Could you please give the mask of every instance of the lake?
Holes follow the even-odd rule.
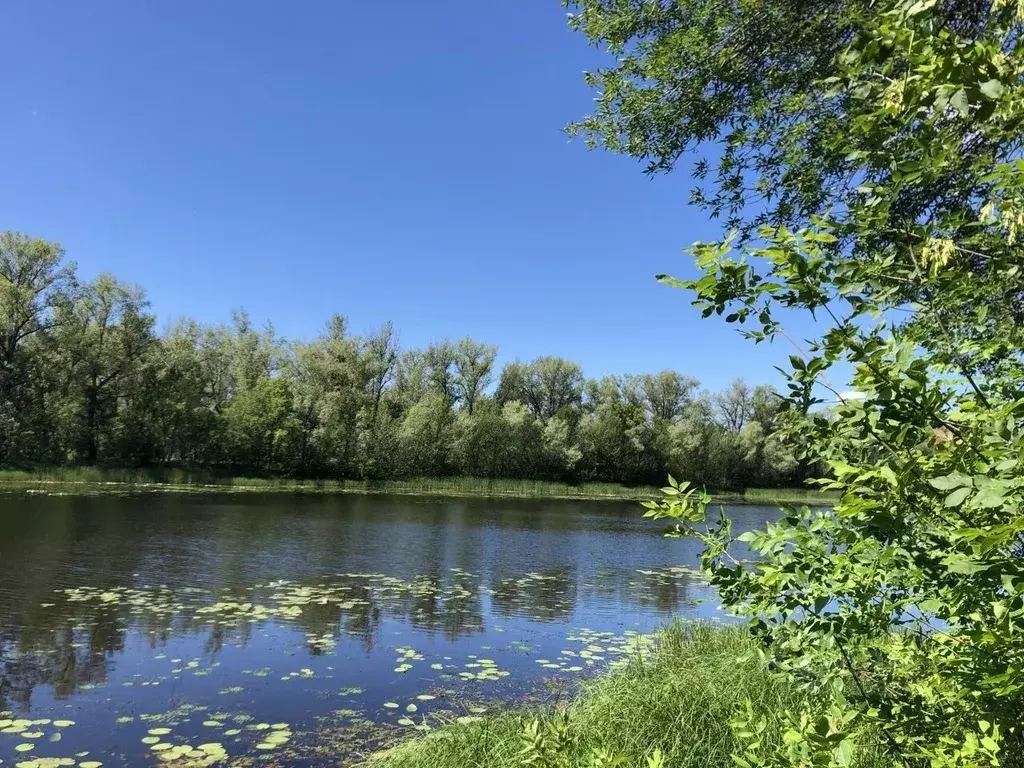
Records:
[[[452,719],[478,717],[515,701],[553,702],[571,694],[574,684],[649,646],[648,635],[674,616],[721,619],[713,594],[690,569],[696,564],[696,544],[662,537],[663,524],[643,519],[636,503],[269,494],[151,494],[115,496],[0,495],[0,762],[19,766],[102,765],[336,765],[354,762],[384,741]],[[731,507],[739,531],[777,514],[773,508]]]

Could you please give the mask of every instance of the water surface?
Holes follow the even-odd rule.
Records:
[[[697,548],[693,542],[664,539],[661,524],[642,519],[635,503],[566,501],[454,500],[368,496],[220,495],[36,496],[0,493],[0,762],[34,768],[56,765],[298,765],[352,763],[380,741],[456,718],[477,717],[524,698],[549,700],[570,694],[575,682],[645,648],[645,637],[673,616],[721,618],[708,587],[692,574]],[[739,531],[774,515],[774,509],[732,507]]]

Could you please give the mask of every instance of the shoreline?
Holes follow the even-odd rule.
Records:
[[[581,683],[581,689],[567,701],[548,706],[514,705],[481,717],[455,717],[433,724],[424,735],[409,735],[370,755],[364,764],[368,768],[461,768],[472,765],[493,768],[516,768],[525,764],[524,758],[535,754],[547,760],[537,764],[562,766],[609,765],[685,768],[725,768],[736,765],[731,756],[743,750],[729,723],[747,704],[770,725],[765,738],[778,742],[775,733],[782,733],[786,710],[800,704],[801,693],[771,671],[753,652],[755,644],[742,626],[726,626],[700,622],[675,622],[661,631],[652,650],[621,659],[623,663]],[[596,752],[607,754],[609,762],[597,763],[592,759]]]
[[[0,471],[0,493],[49,493],[64,495],[94,495],[155,492],[166,493],[282,493],[334,495],[384,495],[453,498],[486,498],[639,502],[660,497],[660,489],[652,487],[631,487],[602,483],[587,483],[576,485],[546,481],[489,480],[473,478],[424,478],[386,481],[330,480],[304,480],[233,477],[213,478],[209,477],[195,478],[181,471],[172,471],[162,478],[154,473],[132,470],[102,470],[90,468],[84,470]],[[814,490],[781,488],[777,489],[748,489],[742,492],[712,493],[714,503],[753,505],[796,504],[827,505],[834,501],[828,495]]]

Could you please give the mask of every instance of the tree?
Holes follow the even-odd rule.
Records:
[[[391,393],[394,404],[399,412],[407,410],[421,400],[428,390],[428,366],[424,350],[409,349],[401,353],[398,359],[395,377],[395,383]]]
[[[569,422],[561,416],[555,416],[546,421],[542,434],[543,454],[541,465],[548,476],[558,480],[570,479],[577,476],[577,468],[582,458],[582,452],[575,437],[574,432]]]
[[[518,400],[528,406],[536,417],[547,419],[564,410],[578,407],[582,401],[584,381],[580,367],[576,364],[558,357],[548,356],[538,358],[526,365],[517,361],[506,366],[502,373],[497,395],[499,402],[506,403]]]
[[[392,381],[395,375],[398,358],[394,329],[390,322],[386,322],[380,329],[364,341],[361,352],[363,363],[367,371],[369,397],[372,403],[370,418],[370,431],[375,431],[380,405],[387,387]]]
[[[620,404],[623,399],[621,376],[605,376],[600,379],[590,379],[585,381],[583,388],[583,407],[586,412],[592,413],[604,405]]]
[[[495,393],[495,400],[502,406],[511,402],[519,402],[526,403],[527,399],[528,380],[530,375],[529,366],[517,360],[505,365],[500,373],[499,380]]]
[[[289,382],[282,378],[260,378],[233,398],[225,413],[228,436],[232,446],[232,461],[245,468],[262,471],[279,465],[294,435],[293,398]]]
[[[835,73],[835,59],[877,11],[865,0],[760,0],[754,4],[739,4],[723,0],[691,0],[654,4],[641,0],[583,0],[565,3],[578,12],[569,15],[570,26],[615,55],[615,65],[586,74],[586,82],[598,92],[595,113],[568,128],[591,144],[643,160],[647,174],[669,173],[691,152],[695,153],[692,202],[724,221],[725,230],[737,228],[752,235],[760,225],[803,218],[829,207],[833,183],[839,185],[849,167],[835,151],[833,137],[845,127],[834,102],[820,99],[819,81]]]
[[[716,409],[721,423],[730,432],[739,433],[754,413],[750,390],[742,379],[736,379],[725,392],[717,394],[714,399]]]
[[[157,458],[161,460],[189,463],[203,463],[215,461],[218,452],[216,446],[220,441],[218,413],[223,406],[223,399],[210,397],[215,388],[210,383],[202,361],[204,330],[196,321],[184,320],[172,326],[162,338],[150,356],[151,377],[148,385],[141,388],[151,394],[149,408],[155,435]]]
[[[654,375],[645,374],[639,378],[648,410],[655,421],[671,422],[681,416],[692,399],[693,391],[699,386],[699,382],[695,379],[670,370],[666,370]]]
[[[710,191],[698,190],[693,198],[739,233],[693,247],[700,277],[663,282],[690,290],[704,316],[722,314],[756,342],[784,337],[783,319],[798,309],[828,321],[822,334],[792,357],[781,420],[803,459],[828,466],[824,485],[842,495],[833,510],[787,509],[781,520],[742,538],[764,561],[749,570],[730,559],[730,521],[707,521],[707,495],[677,482],[664,503],[650,505],[649,515],[676,519],[678,530],[705,543],[704,564],[728,607],[749,617],[775,667],[808,690],[806,710],[794,712],[784,740],[762,738],[765,725],[740,712],[736,732],[746,744],[737,764],[778,766],[849,765],[873,751],[905,766],[1017,765],[1024,757],[1020,712],[1024,709],[1024,574],[1021,570],[1024,424],[1021,233],[1024,178],[1021,168],[1024,13],[1017,2],[751,3],[582,0],[571,23],[620,56],[616,65],[589,78],[602,89],[596,113],[576,128],[593,142],[648,160],[652,172],[670,170],[688,149],[720,143]],[[858,398],[848,398],[829,376],[837,364],[851,365]],[[708,180],[710,163],[697,161],[697,178]],[[827,399],[837,403],[830,415],[818,409]]]
[[[232,315],[233,347],[232,385],[235,390],[240,391],[253,387],[261,380],[270,376],[276,367],[277,345],[272,325],[268,323],[262,332],[255,329],[247,312],[243,309],[234,311]],[[344,319],[336,316],[342,323]]]
[[[457,414],[454,427],[455,434],[452,451],[454,468],[459,474],[472,477],[508,477],[507,470],[508,461],[505,455],[508,444],[506,425],[502,417],[501,407],[494,401],[485,401],[471,413],[467,408]]]
[[[468,338],[400,351],[390,322],[364,337],[352,335],[344,315],[332,315],[321,334],[309,341],[278,339],[270,323],[260,331],[244,310],[232,312],[228,323],[207,325],[182,317],[157,336],[143,293],[108,276],[80,287],[57,245],[9,234],[4,241],[4,339],[16,339],[3,367],[6,398],[0,402],[0,461],[13,464],[98,463],[127,466],[184,465],[220,472],[240,470],[313,477],[386,479],[405,475],[454,473],[567,481],[656,482],[668,466],[681,477],[719,487],[743,487],[749,480],[785,484],[794,476],[783,462],[783,472],[767,472],[768,457],[777,456],[777,408],[750,393],[752,412],[766,414],[762,429],[750,429],[729,441],[720,428],[678,435],[693,402],[694,380],[668,370],[656,375],[611,375],[585,382],[579,365],[557,356],[507,364],[502,370],[493,397],[487,395],[495,375],[496,347]]]
[[[512,402],[502,407],[491,399],[482,401],[472,415],[467,409],[459,412],[455,425],[456,437],[452,452],[455,459],[454,467],[461,473],[470,476],[500,478],[535,478],[541,456],[541,430],[534,417],[522,403]]]
[[[592,412],[583,417],[579,425],[580,447],[585,476],[589,479],[612,478],[616,481],[631,484],[648,480],[654,468],[653,458],[650,453],[651,431],[640,405],[626,403],[603,403]]]
[[[410,408],[402,422],[397,435],[403,458],[403,468],[406,473],[416,476],[440,476],[447,473],[446,460],[450,452],[452,434],[452,411],[442,392],[431,390]]]
[[[428,386],[430,390],[440,395],[444,403],[450,408],[457,402],[459,393],[456,378],[456,349],[448,340],[436,343],[431,343],[425,351],[424,361],[426,365]]]
[[[28,437],[40,424],[38,380],[36,398],[28,389],[34,372],[30,370],[31,358],[25,344],[54,329],[60,309],[66,307],[75,282],[73,264],[64,264],[64,249],[58,244],[33,238],[23,234],[6,231],[0,234],[0,462],[30,449]]]
[[[456,395],[471,415],[477,402],[492,381],[494,363],[498,347],[475,342],[467,336],[459,342],[455,352],[455,363],[456,374],[455,383]]]
[[[102,441],[111,437],[110,428],[117,413],[119,398],[141,368],[144,358],[155,342],[153,332],[154,318],[147,312],[148,304],[140,288],[128,286],[105,274],[83,287],[70,305],[62,306],[57,317],[55,340],[63,384],[65,426],[69,450],[86,463],[95,463],[100,455]]]

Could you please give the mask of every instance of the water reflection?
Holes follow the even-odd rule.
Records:
[[[148,701],[154,706],[178,704],[188,678],[193,701],[216,700],[228,691],[242,691],[256,711],[282,705],[318,716],[337,690],[356,685],[369,696],[394,695],[394,687],[460,681],[475,685],[522,685],[542,675],[590,669],[594,662],[534,665],[522,648],[566,654],[567,634],[580,627],[649,632],[669,615],[702,613],[710,591],[686,566],[695,562],[694,544],[662,539],[660,527],[639,517],[634,505],[500,501],[432,501],[373,497],[224,496],[33,497],[0,494],[0,513],[5,533],[0,540],[0,710],[42,711],[98,688],[94,718]],[[767,509],[734,510],[752,525],[772,513]],[[288,696],[270,690],[269,679],[290,687]],[[253,678],[264,678],[265,693],[252,687]]]

